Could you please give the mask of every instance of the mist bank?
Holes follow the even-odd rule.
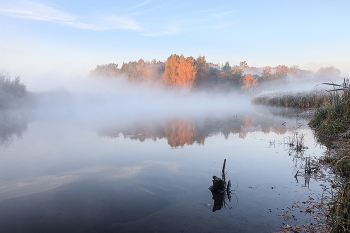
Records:
[[[232,111],[237,113],[250,108],[250,99],[235,93],[218,94],[218,93],[192,92],[188,90],[173,90],[165,89],[160,86],[137,85],[122,79],[116,80],[105,80],[102,82],[95,80],[87,80],[84,84],[85,86],[73,91],[63,89],[49,92],[36,93],[35,110],[37,116],[43,118],[67,118],[74,119],[80,124],[96,125],[114,123],[122,125],[145,120],[156,119],[164,119],[169,117],[184,116],[200,116],[210,114],[220,114],[228,111]]]
[[[150,62],[141,59],[137,62],[124,63],[120,68],[115,64],[99,65],[89,73],[89,78],[80,79],[73,79],[66,86],[52,91],[30,92],[26,89],[26,85],[21,83],[18,76],[12,81],[8,75],[3,77],[4,86],[6,91],[2,92],[0,98],[0,110],[10,107],[24,109],[32,118],[63,119],[67,118],[76,119],[76,123],[95,125],[111,122],[117,122],[122,125],[149,119],[160,119],[177,116],[199,116],[211,114],[218,114],[229,112],[236,114],[251,107],[250,99],[256,94],[266,91],[286,89],[293,90],[310,89],[325,81],[340,79],[340,71],[333,67],[324,67],[315,72],[300,69],[296,66],[290,67],[282,65],[275,67],[251,67],[244,61],[237,65],[231,66],[228,61],[223,65],[206,62],[204,55],[197,58],[180,56],[173,54],[164,62],[154,60]]]
[[[68,88],[62,88],[51,91],[39,92],[31,92],[27,90],[25,84],[22,84],[19,77],[12,80],[10,76],[4,77],[4,91],[0,99],[5,104],[0,106],[0,114],[3,115],[7,114],[22,115],[30,122],[38,120],[58,121],[67,120],[73,121],[77,124],[87,125],[93,127],[111,123],[121,125],[127,125],[146,120],[159,120],[179,116],[201,116],[209,114],[220,114],[230,111],[237,113],[250,107],[249,99],[235,93],[217,93],[193,92],[187,89],[170,89],[160,85],[153,84],[151,85],[129,82],[126,78],[98,80],[94,79],[86,79],[69,86]]]

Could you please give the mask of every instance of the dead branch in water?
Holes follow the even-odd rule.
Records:
[[[230,191],[231,185],[231,181],[226,182],[226,176],[227,172],[225,172],[226,163],[226,159],[224,159],[224,163],[223,164],[221,178],[217,177],[218,176],[213,176],[213,185],[208,188],[211,190],[213,196],[212,199],[214,199],[214,203],[213,212],[217,211],[215,210],[219,210],[224,206],[229,206],[226,202],[226,197],[230,203],[231,199],[231,189]]]

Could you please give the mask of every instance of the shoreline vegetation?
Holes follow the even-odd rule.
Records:
[[[251,101],[254,104],[285,107],[300,108],[318,108],[326,105],[331,104],[332,98],[330,95],[323,90],[310,90],[312,91],[294,92],[282,92],[264,93],[254,96]]]
[[[326,146],[327,150],[325,156],[319,161],[329,163],[338,179],[334,181],[332,194],[333,198],[329,203],[329,212],[328,223],[331,229],[330,233],[337,233],[350,232],[350,147],[349,143],[350,135],[350,90],[349,79],[344,78],[343,83],[339,84],[331,83],[322,83],[329,86],[329,90],[309,91],[293,93],[276,93],[261,94],[252,98],[252,103],[257,104],[287,107],[306,108],[311,108],[316,109],[314,114],[309,123],[309,126],[314,129],[317,140],[322,144]]]
[[[332,227],[331,233],[340,232],[350,232],[350,147],[349,143],[350,135],[350,90],[349,79],[345,78],[342,84],[326,83],[326,85],[330,85],[333,89],[328,91],[332,99],[331,104],[323,106],[317,109],[314,116],[308,124],[315,129],[316,135],[322,143],[322,138],[328,137],[331,143],[328,147],[328,152],[322,161],[330,163],[336,175],[340,177],[339,188],[335,194],[332,202],[330,206],[330,224]]]

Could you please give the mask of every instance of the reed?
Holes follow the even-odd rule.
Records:
[[[329,225],[332,227],[331,232],[336,233],[350,232],[350,148],[334,155],[329,155],[322,159],[326,162],[331,164],[336,174],[340,175],[343,179],[343,181],[338,183],[339,187],[334,193],[330,207],[329,218],[328,217]]]
[[[330,218],[332,222],[332,228],[331,233],[341,233],[350,232],[350,201],[349,203],[350,197],[350,181],[347,181],[347,183],[343,184],[336,196],[332,209]]]
[[[344,141],[339,139],[340,133],[349,132],[350,128],[350,90],[349,79],[344,79],[343,84],[323,83],[332,87],[328,92],[331,99],[331,103],[320,108],[316,111],[309,125],[315,128],[315,132],[317,137],[329,136],[333,137],[333,148],[336,149],[336,153],[326,156],[323,160],[331,165],[335,173],[341,177],[341,181],[339,184],[339,189],[334,193],[333,200],[330,207],[329,223],[332,228],[331,233],[337,233],[350,232],[350,146],[347,139]],[[334,140],[337,136],[338,140]]]
[[[328,91],[331,100],[329,104],[323,106],[317,109],[314,115],[309,124],[310,126],[314,128],[318,134],[333,136],[350,130],[350,95],[349,80],[345,78],[343,84],[325,83],[323,84],[329,85],[333,87],[333,89]]]
[[[254,104],[258,104],[274,106],[292,107],[299,108],[316,108],[332,103],[332,98],[326,91],[320,90],[312,90],[314,91],[292,92],[281,92],[263,93],[254,97],[251,101]]]

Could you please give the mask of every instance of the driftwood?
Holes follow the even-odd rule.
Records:
[[[230,189],[231,185],[231,181],[226,182],[226,175],[225,168],[226,164],[226,160],[225,158],[223,165],[222,171],[221,178],[217,177],[218,176],[213,176],[213,185],[209,187],[210,191],[211,191],[213,196],[212,199],[214,199],[214,203],[213,210],[211,211],[215,212],[216,210],[220,210],[222,207],[226,205],[226,200],[225,202],[226,197],[230,202],[231,198],[231,193]]]

